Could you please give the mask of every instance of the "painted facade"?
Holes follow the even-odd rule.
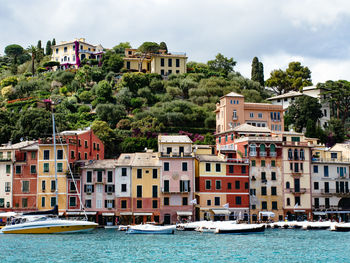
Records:
[[[137,49],[125,49],[124,66],[127,69],[131,71],[137,71],[151,73],[155,73],[159,74],[163,76],[167,76],[173,74],[182,74],[187,72],[186,64],[187,58],[185,53],[166,53],[166,50],[161,50],[157,53],[150,53],[145,56],[139,53]]]
[[[174,136],[168,135],[158,135],[158,144],[159,158],[161,166],[161,201],[160,222],[167,224],[175,223],[181,221],[188,220],[192,220],[194,213],[193,201],[195,188],[195,170],[194,157],[192,151],[192,140],[186,135],[178,135]]]

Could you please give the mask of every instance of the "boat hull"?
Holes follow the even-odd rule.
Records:
[[[132,228],[128,229],[126,233],[129,234],[174,234],[175,230],[174,229],[166,230],[145,230],[131,229]]]
[[[220,234],[248,234],[259,233],[263,233],[265,229],[265,226],[259,226],[261,227],[248,228],[244,228],[242,229],[238,228],[234,228],[222,229],[218,228],[215,233]]]

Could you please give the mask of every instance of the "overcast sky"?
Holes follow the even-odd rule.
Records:
[[[119,43],[129,41],[133,47],[137,47],[145,41],[166,42],[170,51],[186,52],[189,61],[206,62],[214,57],[219,52],[228,57],[233,57],[237,63],[235,70],[250,78],[252,57],[256,56],[264,63],[265,80],[273,69],[285,69],[290,61],[298,61],[311,69],[313,83],[342,79],[350,80],[350,33],[350,0],[344,0],[209,0],[63,0],[0,0],[0,54],[2,54],[6,45],[16,43],[26,47],[42,39],[43,47],[49,39],[56,38],[56,42],[71,40],[80,37],[85,37],[87,42],[94,44],[101,43],[105,48],[110,48]]]

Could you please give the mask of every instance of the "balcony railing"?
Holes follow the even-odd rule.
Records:
[[[237,158],[227,158],[227,161],[233,163],[244,163],[248,164],[249,163],[249,159],[247,158],[239,158],[241,159]]]
[[[167,189],[161,188],[161,192],[165,194],[179,194],[184,193],[186,194],[191,192],[191,188],[189,188],[185,190],[180,191],[180,189]]]
[[[299,191],[297,191],[293,188],[286,189],[286,192],[289,193],[298,194],[302,194],[306,193],[306,188],[299,188]]]
[[[165,153],[161,152],[160,155],[160,157],[172,157],[176,158],[183,157],[191,157],[193,156],[192,153],[188,153],[180,152],[182,153],[177,152]]]
[[[277,156],[277,152],[270,152],[269,156],[270,154],[270,157],[276,157]]]
[[[350,158],[339,158],[341,159],[333,158],[312,158],[312,162],[319,163],[343,163],[350,164]]]
[[[283,145],[288,146],[309,146],[309,143],[307,142],[297,142],[289,141],[285,141],[284,140]]]
[[[256,157],[257,156],[257,152],[249,152],[249,156],[252,157]]]
[[[338,191],[337,193],[336,189],[328,189],[327,191],[324,189],[322,189],[321,192],[322,195],[333,195],[342,196],[346,196],[350,195],[350,192],[342,192]]]
[[[11,158],[2,158],[1,157],[0,162],[10,162],[11,160]]]
[[[260,151],[259,156],[264,157],[268,156],[267,155],[267,152],[261,152]]]

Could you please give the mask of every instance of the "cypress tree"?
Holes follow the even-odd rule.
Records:
[[[252,61],[251,79],[252,80],[260,83],[261,86],[264,86],[264,79],[263,64],[261,61],[260,63],[257,57],[254,57]]]
[[[159,45],[160,49],[165,50],[166,50],[166,53],[168,53],[168,49],[166,43],[165,42],[161,42]]]
[[[46,46],[46,55],[51,55],[52,53],[51,45],[51,41],[49,40],[48,39]]]
[[[42,48],[41,40],[39,40],[37,46],[38,50],[41,50]]]
[[[260,85],[264,87],[265,86],[264,83],[265,85],[264,78],[264,70],[263,63],[261,62],[259,62],[259,78],[258,83],[259,81]]]
[[[55,38],[53,38],[52,43],[51,45],[54,46],[56,45],[56,41]]]

